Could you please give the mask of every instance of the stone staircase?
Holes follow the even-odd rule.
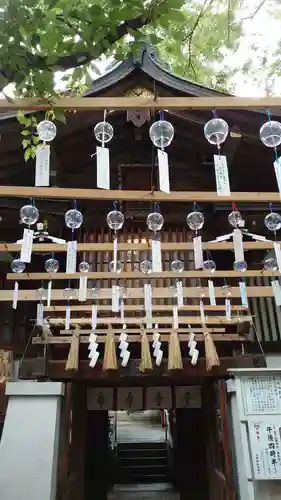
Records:
[[[169,482],[169,474],[167,448],[165,441],[157,442],[148,441],[150,442],[138,441],[140,442],[128,442],[118,443],[117,447],[118,469],[118,484],[167,483]]]

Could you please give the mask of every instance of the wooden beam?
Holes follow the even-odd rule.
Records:
[[[51,344],[67,344],[71,343],[72,335],[66,336],[57,336],[49,337],[46,341],[39,337],[33,337],[32,344],[38,345]],[[213,338],[215,342],[237,341],[241,342],[247,340],[245,337],[242,337],[237,334],[227,334],[223,335],[215,335]],[[136,335],[128,334],[128,342],[141,342],[140,333]],[[89,342],[89,336],[83,335],[81,334],[79,338],[81,343],[88,344]],[[181,342],[188,342],[190,338],[188,334],[180,334],[179,338]],[[97,343],[105,343],[106,339],[106,335],[101,336],[97,335]],[[196,341],[203,342],[204,340],[204,335],[199,333],[196,337]],[[161,341],[169,341],[170,336],[167,334],[162,334],[161,337]],[[153,334],[148,335],[148,340],[151,342],[153,339]],[[115,339],[116,344],[120,341],[117,335]]]
[[[62,312],[66,311],[67,306],[63,305],[53,305],[49,306],[44,306],[44,311],[53,313]],[[92,309],[92,305],[88,305],[71,305],[71,312],[87,312],[91,313]],[[145,311],[144,304],[128,305],[124,304],[124,310],[129,312],[138,311]],[[204,305],[205,312],[210,311],[217,312],[221,311],[225,311],[225,305],[218,305],[214,306],[208,305]],[[165,312],[172,311],[172,305],[152,305],[152,311],[163,311]],[[185,305],[180,308],[180,311],[199,311],[201,306],[197,305]],[[98,305],[98,312],[111,311],[112,306],[110,304],[106,305]],[[231,306],[232,311],[246,311],[249,309],[247,307],[235,305]]]
[[[249,298],[254,297],[273,297],[273,291],[271,286],[247,286],[247,294]],[[172,299],[174,296],[174,289],[160,287],[153,289],[153,299],[164,298],[168,298]],[[18,301],[38,301],[38,290],[26,290],[19,290],[18,297]],[[188,298],[200,298],[202,292],[202,288],[196,287],[183,287],[183,297]],[[143,299],[144,297],[142,288],[127,288],[124,300],[129,299]],[[98,289],[98,291],[95,300],[111,300],[111,288]],[[13,301],[13,290],[0,290],[0,302]],[[64,293],[64,289],[54,289],[52,292],[52,301],[65,301]],[[226,294],[225,290],[221,287],[215,287],[215,296],[218,298],[225,298]],[[231,297],[236,298],[240,298],[240,287],[231,287]],[[92,291],[88,288],[87,295],[87,299],[92,299]],[[78,289],[73,289],[73,296],[77,298],[78,296]],[[206,298],[209,298],[208,289],[204,288]]]
[[[219,324],[225,324],[229,325],[247,322],[252,322],[252,315],[242,315],[244,316],[234,317],[228,319],[224,316],[206,316],[205,319],[206,324],[218,325]],[[140,324],[144,322],[144,317],[137,317],[128,317],[124,318],[124,322],[120,317],[111,317],[97,318],[97,325],[120,324],[122,325],[123,323],[131,325]],[[179,324],[197,324],[201,325],[202,321],[200,316],[187,316],[183,317],[179,316],[178,320]],[[151,319],[153,324],[157,323],[161,325],[169,324],[173,323],[173,316],[157,316]],[[87,325],[91,324],[91,318],[76,318],[70,317],[70,324],[76,325]],[[48,323],[51,325],[56,325],[65,324],[65,318],[48,318]]]
[[[110,272],[98,272],[78,273],[69,274],[64,272],[58,273],[10,273],[6,274],[7,280],[18,281],[24,280],[28,281],[57,280],[79,280],[80,277],[85,275],[90,279],[98,280],[141,279],[147,280],[148,276],[139,271],[140,272],[123,272],[119,274]],[[280,276],[280,272],[278,270],[274,271],[267,271],[263,270],[250,270],[243,272],[239,272],[232,270],[222,270],[211,273],[207,271],[198,270],[194,271],[184,271],[180,274],[172,271],[164,271],[150,274],[148,279],[180,279],[187,278],[191,279],[198,278],[245,278],[249,277]]]
[[[54,108],[68,110],[82,111],[89,110],[101,110],[108,109],[121,110],[147,108],[150,109],[179,109],[183,110],[194,109],[243,109],[247,108],[266,109],[281,108],[281,100],[277,97],[267,97],[261,98],[222,96],[213,96],[211,97],[157,97],[155,100],[154,97],[89,97],[85,98],[81,97],[63,97],[59,99],[54,99],[50,102],[43,101],[39,101],[35,98],[23,98],[10,101],[6,99],[0,99],[0,111],[22,110],[31,111],[46,110]]]
[[[107,190],[76,188],[72,188],[21,186],[0,186],[0,197],[41,198],[46,198],[70,200],[70,199],[97,200],[141,201],[161,202],[160,201],[172,202],[193,203],[195,199],[197,202],[214,203],[247,202],[268,203],[280,203],[280,194],[277,192],[232,192],[230,196],[218,196],[216,192],[194,191],[176,191],[168,193],[160,192],[124,190]]]
[[[78,243],[78,252],[113,252],[113,243]],[[33,252],[52,253],[67,252],[67,244],[57,244],[35,243],[32,248]],[[133,250],[144,251],[151,251],[151,246],[150,242],[146,243],[136,243],[134,242],[128,243],[118,242],[118,251],[129,251]],[[202,244],[203,250],[217,251],[218,250],[234,250],[233,242],[203,242]],[[269,241],[246,241],[242,244],[245,250],[264,250],[273,248],[273,242]],[[21,250],[21,245],[14,243],[0,243],[0,252],[14,252],[19,253]],[[193,242],[176,242],[177,251],[193,251]],[[163,252],[168,251],[175,250],[175,242],[161,242],[161,248]]]
[[[79,361],[79,372],[65,371],[66,360],[53,360],[48,362],[47,367],[47,374],[49,379],[54,380],[89,380],[95,385],[117,384],[120,385],[136,384],[142,386],[152,385],[152,380],[157,380],[157,385],[171,385],[171,381],[179,383],[179,378],[184,383],[196,377],[229,377],[228,369],[237,368],[256,368],[265,366],[264,356],[244,355],[232,357],[220,357],[220,366],[214,367],[212,371],[207,372],[205,359],[200,357],[196,366],[192,366],[189,359],[183,359],[183,370],[179,373],[168,372],[167,359],[164,359],[159,367],[155,367],[152,373],[145,375],[139,372],[138,367],[140,363],[140,359],[131,359],[126,368],[121,368],[114,373],[106,372],[102,369],[102,361],[98,361],[95,368],[91,368],[88,361]],[[42,368],[42,363],[36,358],[23,359],[20,369],[20,377],[27,379],[37,378],[38,374],[34,373]]]
[[[207,330],[200,327],[194,327],[192,328],[178,328],[177,331],[180,334],[201,333]],[[212,334],[221,334],[225,333],[226,329],[222,327],[213,328],[209,326],[208,332]],[[126,328],[126,334],[136,335],[136,334],[140,335],[141,330],[138,328]],[[158,328],[157,332],[161,334],[166,334],[171,333],[174,329],[166,327],[168,328]],[[84,328],[79,331],[80,335],[90,335],[94,331],[91,329],[84,329]],[[94,332],[98,335],[105,335],[108,333],[108,329],[101,329],[99,328]],[[117,336],[124,332],[124,329],[116,328],[114,326],[114,332]],[[60,335],[70,335],[70,330],[60,330]],[[146,329],[147,333],[152,335],[155,331],[155,329]]]

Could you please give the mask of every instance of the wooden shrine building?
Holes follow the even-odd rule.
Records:
[[[231,369],[265,367],[267,353],[279,352],[281,342],[281,320],[279,308],[275,304],[270,281],[280,272],[263,270],[263,261],[273,248],[272,235],[264,226],[264,218],[270,210],[279,211],[278,195],[270,208],[262,192],[277,192],[272,150],[264,146],[259,138],[260,127],[267,120],[266,109],[218,109],[216,113],[228,123],[229,135],[221,150],[227,161],[232,195],[231,200],[207,197],[216,189],[213,157],[216,149],[204,138],[204,126],[212,117],[212,109],[163,109],[164,118],[173,125],[175,133],[171,145],[167,148],[171,191],[177,201],[170,201],[165,195],[153,198],[159,191],[157,152],[149,136],[149,127],[160,117],[157,110],[141,107],[137,109],[106,109],[106,119],[115,131],[110,144],[110,188],[118,193],[115,206],[123,213],[125,222],[118,234],[118,257],[125,269],[118,275],[109,271],[109,264],[113,259],[113,232],[107,227],[106,216],[113,208],[114,197],[106,190],[94,199],[81,195],[83,189],[96,190],[96,144],[93,127],[104,119],[104,110],[67,111],[67,124],[57,124],[57,135],[51,146],[50,188],[34,188],[24,197],[22,188],[34,186],[35,161],[23,161],[21,126],[13,111],[0,114],[0,276],[0,380],[15,379],[60,382],[66,383],[66,395],[62,409],[58,479],[58,498],[65,500],[87,500],[96,493],[106,499],[108,489],[118,481],[118,467],[108,452],[108,411],[166,409],[174,426],[172,441],[174,482],[183,500],[193,497],[199,500],[233,500],[238,497],[231,448],[232,443],[225,383]],[[140,52],[117,64],[95,81],[83,98],[136,97],[155,101],[160,97],[207,97],[216,101],[226,95],[173,75],[154,49],[144,44]],[[77,195],[77,208],[83,213],[83,225],[74,233],[78,243],[77,267],[82,260],[90,264],[87,286],[87,301],[78,301],[78,290],[81,273],[66,275],[66,245],[44,239],[33,244],[31,261],[23,275],[11,273],[11,261],[19,255],[23,228],[19,218],[20,208],[33,198],[48,235],[70,241],[72,231],[65,226],[64,216]],[[244,237],[245,258],[248,268],[243,274],[233,270],[233,243],[214,241],[217,237],[232,232],[227,216],[233,209],[232,202],[236,203],[248,231],[266,237],[257,241],[250,237]],[[142,336],[145,320],[143,284],[152,284],[152,327],[146,331],[151,353],[156,323],[162,344],[163,359],[158,367],[152,355],[153,368],[145,373],[139,370],[142,356]],[[140,263],[151,258],[152,233],[147,229],[146,218],[154,209],[154,201],[165,220],[161,234],[162,272],[145,275],[140,270]],[[201,231],[204,260],[211,259],[217,264],[214,274],[194,268],[193,233],[186,223],[186,216],[193,211],[194,203],[204,215],[204,225]],[[173,317],[176,283],[180,278],[183,284],[183,305],[178,312],[178,333],[183,367],[176,370],[168,369],[169,338],[174,329]],[[100,355],[94,368],[89,365],[88,350],[93,304],[97,305],[97,325],[95,330]],[[52,297],[50,306],[43,300],[45,327],[36,324],[39,289],[46,289],[52,279]],[[221,363],[207,371],[204,339],[206,333],[212,337]],[[117,369],[105,370],[104,363],[109,329],[116,341]],[[121,366],[117,344],[125,322],[131,358],[125,368]],[[124,313],[112,312],[111,286],[119,286],[124,296]],[[78,365],[69,370],[66,365],[76,334],[78,338]],[[53,253],[60,264],[59,272],[49,276],[45,271],[45,262]],[[193,331],[199,352],[198,363],[192,366],[188,342]],[[65,327],[67,304],[64,288],[72,288],[70,330]],[[238,280],[246,282],[249,307],[242,306]],[[199,386],[202,403],[193,409],[188,399]],[[0,387],[0,418],[4,421],[6,402],[3,383]],[[208,287],[210,278],[215,283],[216,305],[210,305]],[[177,259],[184,263],[184,271],[179,275],[171,271],[171,262]],[[17,279],[19,287],[17,309],[12,308],[14,284]],[[227,296],[231,302],[231,318],[226,318],[225,301]],[[193,192],[193,197],[177,199],[176,193]],[[65,196],[56,196],[52,188],[65,188]],[[249,193],[242,200],[233,198],[234,192]],[[205,320],[203,325],[199,300],[203,301]],[[272,110],[277,119],[281,108]],[[45,114],[38,111],[38,122]]]

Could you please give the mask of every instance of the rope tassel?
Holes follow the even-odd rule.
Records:
[[[207,329],[204,329],[204,340],[205,347],[206,365],[206,369],[207,371],[211,371],[214,366],[218,366],[220,365],[220,361],[217,352],[216,348],[211,335]],[[203,327],[204,328],[204,324]]]
[[[77,325],[71,339],[71,343],[67,361],[65,369],[67,371],[73,370],[74,371],[78,371],[79,367],[79,352],[80,338],[79,331],[80,333],[80,329]]]
[[[151,371],[153,368],[150,350],[149,343],[146,332],[143,326],[141,326],[141,361],[139,367],[139,371],[145,373],[143,372]]]
[[[168,370],[182,370],[183,368],[182,358],[181,354],[180,343],[177,331],[174,331],[170,333],[169,341],[168,360]]]
[[[111,325],[108,325],[108,330],[106,338],[104,356],[103,365],[103,369],[104,371],[108,371],[117,370],[118,367],[117,364],[116,348],[115,343],[115,335],[114,333]]]
[[[9,352],[4,350],[0,350],[0,384],[1,384],[9,380]]]

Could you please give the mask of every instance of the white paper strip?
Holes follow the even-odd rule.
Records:
[[[277,183],[280,196],[281,198],[281,159],[279,158],[274,162],[274,166]]]
[[[214,284],[212,280],[208,280],[209,297],[210,301],[210,305],[215,306],[216,306],[216,300],[215,293]]]
[[[176,285],[177,291],[177,302],[178,308],[184,307],[183,306],[183,285],[182,281],[177,281]]]
[[[151,284],[144,284],[144,302],[145,310],[147,318],[151,319],[152,317],[152,289]]]
[[[121,350],[120,354],[120,357],[123,358],[124,354],[124,352],[128,349],[129,343],[127,342],[121,342],[119,346],[120,352]]]
[[[202,324],[204,325],[206,320],[205,316],[204,305],[202,300],[200,300],[200,316]]]
[[[91,324],[92,330],[95,330],[97,326],[97,307],[96,305],[92,305],[92,311],[91,320]]]
[[[97,187],[103,189],[110,189],[110,168],[109,149],[104,147],[97,146],[96,150],[97,164]]]
[[[24,231],[23,236],[23,240],[21,250],[20,260],[25,263],[30,263],[31,261],[32,249],[34,232],[33,230],[24,228]]]
[[[159,181],[159,185],[160,191],[168,193],[170,193],[169,169],[168,158],[168,154],[164,151],[158,149],[158,163]]]
[[[239,281],[240,294],[241,298],[241,303],[243,307],[248,307],[248,303],[247,292],[246,285],[244,281]]]
[[[244,257],[243,242],[242,233],[240,229],[234,229],[233,232],[233,237],[234,251],[235,261],[242,262],[240,261],[244,261]]]
[[[36,151],[36,155],[35,178],[35,186],[50,186],[50,145],[38,144]]]
[[[65,325],[65,330],[69,330],[70,328],[70,320],[71,308],[68,304],[68,306],[66,306]]]
[[[195,339],[195,334],[193,333],[191,333],[189,338],[188,347],[191,348],[192,344],[192,343]]]
[[[225,312],[226,318],[227,320],[231,320],[231,303],[230,299],[225,299]]]
[[[88,358],[92,359],[94,357],[98,347],[98,343],[92,343],[89,345],[89,349]]]
[[[178,309],[177,305],[173,305],[173,329],[176,329],[176,331],[179,327]]]
[[[17,309],[18,296],[19,286],[18,282],[16,281],[14,285],[13,298],[13,309]]]
[[[68,241],[67,244],[67,252],[66,269],[66,273],[67,273],[71,274],[76,272],[77,256],[77,241]]]
[[[202,240],[201,236],[197,236],[199,237],[194,237],[193,241],[194,255],[195,269],[199,269],[203,267],[203,257],[202,244]]]
[[[195,347],[196,349],[197,342],[193,340],[191,343],[189,351],[189,356],[191,356],[192,358],[194,351]]]
[[[279,272],[281,273],[281,253],[280,244],[278,242],[274,242],[274,247],[276,259],[278,267]]]
[[[125,351],[123,356],[122,363],[121,362],[122,367],[126,367],[128,363],[130,356],[130,351],[126,350],[128,351]]]
[[[220,196],[230,196],[230,188],[228,170],[227,161],[226,156],[222,155],[214,155],[215,174],[216,180],[217,195]]]
[[[120,287],[116,285],[112,285],[112,312],[119,312],[120,290]]]
[[[117,262],[118,246],[118,242],[117,235],[114,236],[113,245],[113,272],[116,272],[117,266]]]
[[[281,290],[280,285],[278,280],[273,280],[271,283],[273,292],[276,305],[277,306],[281,306]]]
[[[156,365],[159,366],[160,366],[160,365],[162,361],[163,355],[163,351],[160,349],[156,358]]]
[[[94,355],[91,360],[89,364],[90,367],[93,368],[94,368],[97,362],[98,358],[100,354],[97,350],[96,352],[95,350]]]
[[[194,367],[196,365],[198,360],[199,352],[197,349],[194,349],[191,361],[191,363]]]
[[[162,272],[162,263],[161,248],[161,244],[160,235],[153,235],[152,240],[152,271],[155,272]]]
[[[51,303],[52,287],[52,281],[50,280],[48,284],[47,297],[47,306],[50,307]]]
[[[87,285],[88,279],[86,275],[84,277],[84,275],[79,277],[79,290],[78,299],[81,303],[82,302],[87,300]]]
[[[37,304],[37,318],[36,322],[38,326],[43,326],[43,302],[42,304],[41,302]]]
[[[154,349],[156,345],[160,338],[160,334],[158,333],[154,333],[153,335],[153,339],[152,348]]]
[[[91,344],[95,345],[93,344],[99,345],[96,343],[97,337],[97,335],[93,333],[91,333],[89,337],[89,348],[91,348]]]
[[[157,357],[162,344],[159,340],[158,342],[156,342],[153,353],[154,358],[155,357]]]

